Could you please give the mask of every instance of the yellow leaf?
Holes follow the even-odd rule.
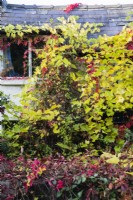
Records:
[[[38,200],[38,197],[34,197],[34,200]]]
[[[71,71],[70,76],[74,82],[76,79],[76,77],[74,73],[72,72]]]
[[[41,72],[39,68],[36,68],[35,73],[37,75],[41,74]]]
[[[52,110],[53,110],[59,107],[59,106],[55,104],[49,109]]]
[[[41,114],[42,116],[42,111],[40,110],[39,110],[35,113],[40,116]]]
[[[53,130],[54,133],[59,133],[60,132],[58,128],[58,126],[59,125],[55,124]]]
[[[103,152],[103,155],[102,153],[101,158],[111,158],[113,155],[107,152]]]
[[[44,133],[41,133],[40,137],[41,135],[41,140],[44,136]]]
[[[18,24],[16,25],[16,29],[21,30],[22,30],[22,26]]]
[[[119,162],[119,158],[115,156],[114,156],[111,158],[106,160],[107,163],[114,164],[118,164]]]
[[[133,167],[133,162],[131,162],[130,165],[130,167]]]
[[[125,173],[133,176],[133,172],[125,172]]]

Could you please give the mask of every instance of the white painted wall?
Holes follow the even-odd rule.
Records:
[[[3,91],[5,94],[10,96],[10,98],[14,103],[19,104],[19,97],[17,95],[21,92],[23,87],[26,83],[28,81],[24,80],[4,80],[0,79],[0,91]],[[2,121],[2,115],[0,115],[0,121]],[[0,124],[0,132],[2,131],[2,127]]]
[[[16,95],[20,93],[22,89],[22,87],[26,84],[26,80],[5,80],[1,79],[0,82],[0,91],[2,91],[6,94],[10,96],[10,98],[13,102],[17,104],[19,103],[19,99]]]

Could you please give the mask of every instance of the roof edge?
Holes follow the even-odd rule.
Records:
[[[33,4],[33,5],[17,4],[7,4],[7,8],[16,8],[31,9],[56,9],[54,10],[58,9],[56,10],[64,9],[68,6],[66,5],[39,5]],[[89,9],[95,9],[110,8],[123,8],[128,7],[126,8],[133,7],[133,4],[124,4],[108,5],[102,5],[104,4],[99,5],[95,4],[96,5],[90,5],[82,4],[77,8],[76,9],[76,10]]]

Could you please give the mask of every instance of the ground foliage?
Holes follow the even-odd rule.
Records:
[[[99,158],[92,156],[91,157],[89,152],[79,157],[73,157],[72,159],[66,160],[63,156],[57,155],[53,157],[45,157],[41,160],[36,158],[32,160],[30,159],[25,159],[25,157],[21,156],[16,159],[9,160],[1,154],[0,159],[0,166],[1,172],[0,176],[1,182],[1,192],[0,196],[1,200],[22,200],[20,199],[27,200],[31,199],[38,200],[57,200],[55,199],[64,200],[71,200],[69,199],[78,200],[105,200],[124,200],[126,199],[131,200],[133,197],[133,176],[133,158],[129,152],[125,154],[123,153],[117,156],[105,153]]]

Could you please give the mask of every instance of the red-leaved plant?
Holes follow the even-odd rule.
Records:
[[[78,157],[67,160],[62,156],[52,157],[52,156],[38,160],[37,158],[33,160],[30,159],[26,160],[22,157],[20,157],[13,161],[9,160],[2,155],[0,157],[0,167],[1,173],[0,177],[1,183],[1,190],[2,192],[0,198],[1,200],[22,199],[35,199],[35,197],[39,199],[55,200],[57,199],[61,200],[74,199],[85,200],[94,199],[105,200],[109,199],[124,200],[126,199],[131,200],[133,197],[133,177],[131,176],[133,157],[132,159],[130,155],[130,163],[127,155],[122,155],[120,159],[122,161],[127,160],[128,164],[123,166],[121,161],[117,164],[108,163],[102,158],[96,158],[92,157],[88,154]]]

